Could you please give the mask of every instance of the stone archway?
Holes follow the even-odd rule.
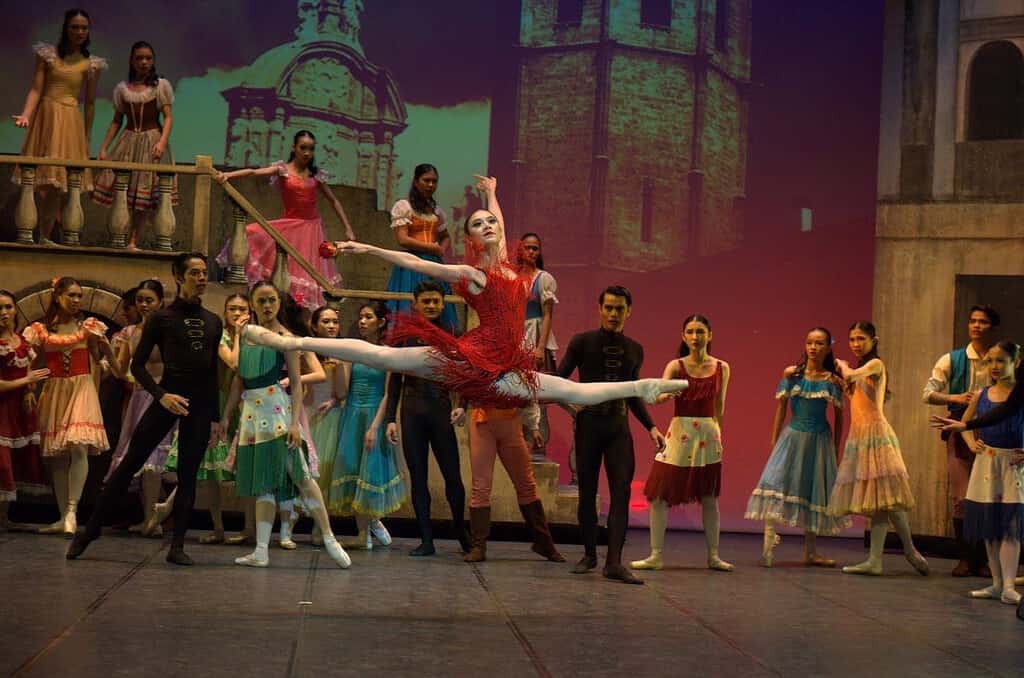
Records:
[[[83,292],[81,308],[82,312],[99,318],[110,325],[120,309],[122,292],[108,288],[98,283],[86,281],[80,281]],[[34,286],[31,286],[17,293],[19,318],[23,327],[42,318],[50,303],[52,295],[51,282],[42,282]]]

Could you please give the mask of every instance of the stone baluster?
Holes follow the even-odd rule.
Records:
[[[68,195],[62,218],[63,245],[76,246],[80,244],[80,234],[84,224],[84,215],[81,203],[81,189],[83,168],[67,168]]]
[[[15,214],[15,220],[17,231],[17,242],[24,244],[33,244],[33,233],[38,223],[38,214],[35,201],[34,190],[36,167],[32,165],[20,165],[20,194]]]
[[[114,192],[109,221],[109,229],[111,238],[110,246],[114,248],[125,248],[127,244],[127,236],[131,221],[131,215],[128,208],[127,199],[127,191],[131,175],[130,171],[122,170],[115,170]]]
[[[246,235],[246,213],[238,204],[232,201],[233,234],[228,251],[228,270],[225,277],[226,283],[239,284],[245,284],[247,281],[245,273],[245,265],[249,257],[248,241]]]
[[[283,295],[289,292],[291,283],[290,276],[288,269],[288,254],[282,249],[277,246],[273,271],[271,281]]]
[[[157,236],[155,249],[159,251],[169,251],[173,248],[171,242],[176,226],[176,219],[172,207],[173,188],[175,175],[171,173],[158,173],[159,187],[159,202],[154,221],[154,228]]]

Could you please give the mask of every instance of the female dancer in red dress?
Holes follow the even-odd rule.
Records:
[[[390,342],[398,344],[416,338],[426,345],[393,347],[373,345],[360,340],[281,336],[254,325],[247,326],[245,336],[252,341],[282,351],[302,349],[387,371],[400,372],[442,383],[446,389],[459,392],[463,397],[481,407],[518,408],[535,399],[585,405],[621,398],[640,397],[652,404],[661,393],[680,393],[689,386],[685,379],[642,379],[634,381],[580,383],[537,372],[532,351],[525,346],[523,320],[528,291],[526,282],[507,261],[503,217],[496,198],[496,178],[478,177],[478,188],[486,192],[488,209],[474,211],[465,222],[467,265],[449,265],[424,260],[408,253],[384,249],[358,242],[323,243],[321,254],[327,258],[342,254],[372,254],[392,263],[451,283],[480,317],[479,326],[457,338],[417,316],[400,317]]]

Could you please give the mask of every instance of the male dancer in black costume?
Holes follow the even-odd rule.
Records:
[[[398,431],[396,415],[400,399],[402,403],[401,428],[404,454],[410,474],[412,502],[421,533],[421,543],[408,554],[412,556],[429,556],[435,553],[430,515],[431,499],[428,484],[428,451],[432,448],[445,484],[445,492],[451,511],[455,534],[464,553],[471,548],[464,524],[466,492],[461,477],[458,445],[453,425],[464,418],[465,412],[462,407],[452,408],[450,394],[437,382],[392,372],[388,386],[388,398],[385,412],[386,436],[392,444],[398,445]],[[436,280],[424,279],[413,290],[413,310],[431,322],[438,323],[444,309],[443,287]]]
[[[192,565],[193,561],[183,550],[184,539],[195,497],[196,475],[211,437],[219,436],[219,424],[217,374],[218,347],[222,333],[222,322],[219,317],[203,308],[201,297],[207,285],[207,267],[204,254],[192,252],[178,255],[172,263],[172,274],[178,286],[178,296],[171,305],[154,313],[147,321],[131,363],[131,372],[136,381],[153,396],[154,401],[142,416],[134,432],[126,455],[104,487],[87,525],[76,533],[65,556],[70,560],[78,558],[93,540],[99,538],[103,519],[121,496],[152,451],[177,422],[179,439],[178,485],[174,508],[174,534],[166,560],[177,565]],[[159,347],[164,366],[162,381],[158,384],[145,368],[154,347]]]
[[[576,574],[585,573],[597,567],[597,521],[596,499],[601,463],[603,458],[609,486],[608,544],[603,576],[635,585],[644,583],[621,564],[621,555],[627,529],[630,492],[635,469],[635,459],[627,412],[631,411],[648,432],[659,452],[665,447],[665,439],[653,422],[642,400],[636,397],[605,402],[599,405],[585,407],[576,415],[574,439],[579,487],[578,518],[586,553],[571,571]],[[598,297],[602,328],[573,336],[559,368],[558,375],[566,379],[578,368],[580,382],[637,380],[643,360],[643,347],[623,334],[624,325],[631,312],[631,293],[622,286],[611,286]]]

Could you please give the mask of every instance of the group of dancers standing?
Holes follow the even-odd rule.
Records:
[[[202,253],[182,254],[171,267],[178,293],[168,306],[159,281],[142,281],[132,298],[140,319],[108,341],[105,324],[80,314],[82,287],[70,277],[56,279],[45,318],[18,333],[14,294],[0,291],[0,498],[11,500],[15,486],[40,487],[42,458],[49,462],[61,519],[41,531],[74,535],[67,558],[80,557],[131,483],[140,483],[146,518],[139,530],[153,535],[168,512],[175,513],[169,562],[192,564],[182,548],[198,481],[208,488],[215,529],[204,541],[227,541],[219,514],[221,482],[234,481],[236,494],[251,500],[246,532],[232,541],[255,540],[255,550],[235,562],[266,567],[275,515],[281,513],[280,546],[294,549],[291,529],[300,506],[316,523],[315,539],[342,568],[352,562],[331,530],[328,510],[355,514],[360,535],[349,548],[391,543],[381,519],[399,507],[410,490],[422,541],[409,555],[435,554],[426,469],[431,448],[444,477],[454,535],[469,562],[485,561],[494,460],[507,468],[536,552],[550,561],[565,561],[551,538],[533,477],[527,440],[540,445],[544,402],[564,403],[573,414],[580,490],[579,519],[585,550],[573,573],[597,568],[597,481],[603,462],[610,483],[609,542],[603,575],[628,583],[643,583],[631,570],[661,569],[668,507],[693,501],[701,503],[709,569],[734,570],[718,553],[722,433],[730,366],[711,354],[712,322],[699,314],[684,319],[679,357],[667,364],[661,379],[639,379],[644,349],[623,333],[633,300],[627,289],[613,285],[599,294],[600,329],[573,337],[559,363],[552,325],[556,283],[544,269],[539,235],[524,235],[511,262],[494,178],[476,177],[487,206],[466,211],[464,264],[442,263],[449,241],[445,216],[433,198],[439,174],[431,164],[416,167],[408,199],[397,202],[390,215],[400,252],[358,243],[342,207],[315,164],[315,136],[304,129],[294,135],[291,157],[270,167],[215,174],[220,182],[247,175],[268,176],[279,185],[285,214],[273,225],[329,278],[337,280],[334,256],[370,254],[394,265],[388,290],[413,294],[412,305],[363,303],[353,337],[342,337],[339,314],[323,304],[322,290],[299,268],[292,269],[293,296],[265,281],[272,269],[273,243],[257,225],[249,226],[249,294],[228,297],[223,320],[202,307],[208,266]],[[848,329],[853,364],[834,357],[831,332],[819,326],[808,331],[801,360],[783,371],[768,463],[749,501],[746,517],[765,522],[762,565],[772,567],[779,523],[804,529],[807,566],[835,566],[817,551],[816,536],[840,533],[855,514],[871,523],[870,557],[843,573],[881,575],[884,538],[892,525],[914,570],[926,576],[929,565],[913,545],[906,513],[914,504],[896,435],[882,413],[889,382],[873,324],[861,320]],[[935,420],[952,435],[950,472],[958,539],[985,544],[992,585],[970,595],[1019,604],[1014,582],[1024,515],[1020,348],[1006,341],[987,346],[972,335],[972,345],[941,359],[924,397],[928,403],[950,405],[952,417]],[[106,63],[88,54],[88,14],[70,10],[58,46],[37,46],[37,77],[17,125],[28,127],[25,154],[85,158],[97,74]],[[113,159],[169,161],[172,90],[155,72],[155,52],[148,43],[135,43],[130,54],[129,78],[115,89],[115,113],[100,153]],[[77,527],[76,511],[88,470],[88,457],[109,448],[91,369],[98,360],[113,376],[133,383],[122,435],[102,492],[86,526]],[[630,411],[649,433],[657,455],[643,491],[650,503],[651,555],[626,567],[621,562],[635,458],[627,421]],[[58,167],[40,180],[41,240],[47,241],[67,179]],[[473,473],[468,534],[454,425],[468,425]],[[143,225],[154,207],[152,174],[134,173],[128,203]],[[480,326],[459,335],[443,296],[454,289],[479,316]],[[326,197],[346,231],[346,242],[325,242],[317,195]],[[666,434],[659,432],[644,404],[673,400],[675,411]],[[178,476],[173,496],[159,504],[160,476],[170,467]],[[393,451],[401,436],[412,487],[407,489]],[[840,464],[837,455],[846,400],[852,421]],[[974,316],[999,324],[989,307],[976,307]],[[76,104],[79,89],[87,92],[84,122]],[[102,176],[93,197],[105,199]],[[47,367],[34,369],[36,351]]]

